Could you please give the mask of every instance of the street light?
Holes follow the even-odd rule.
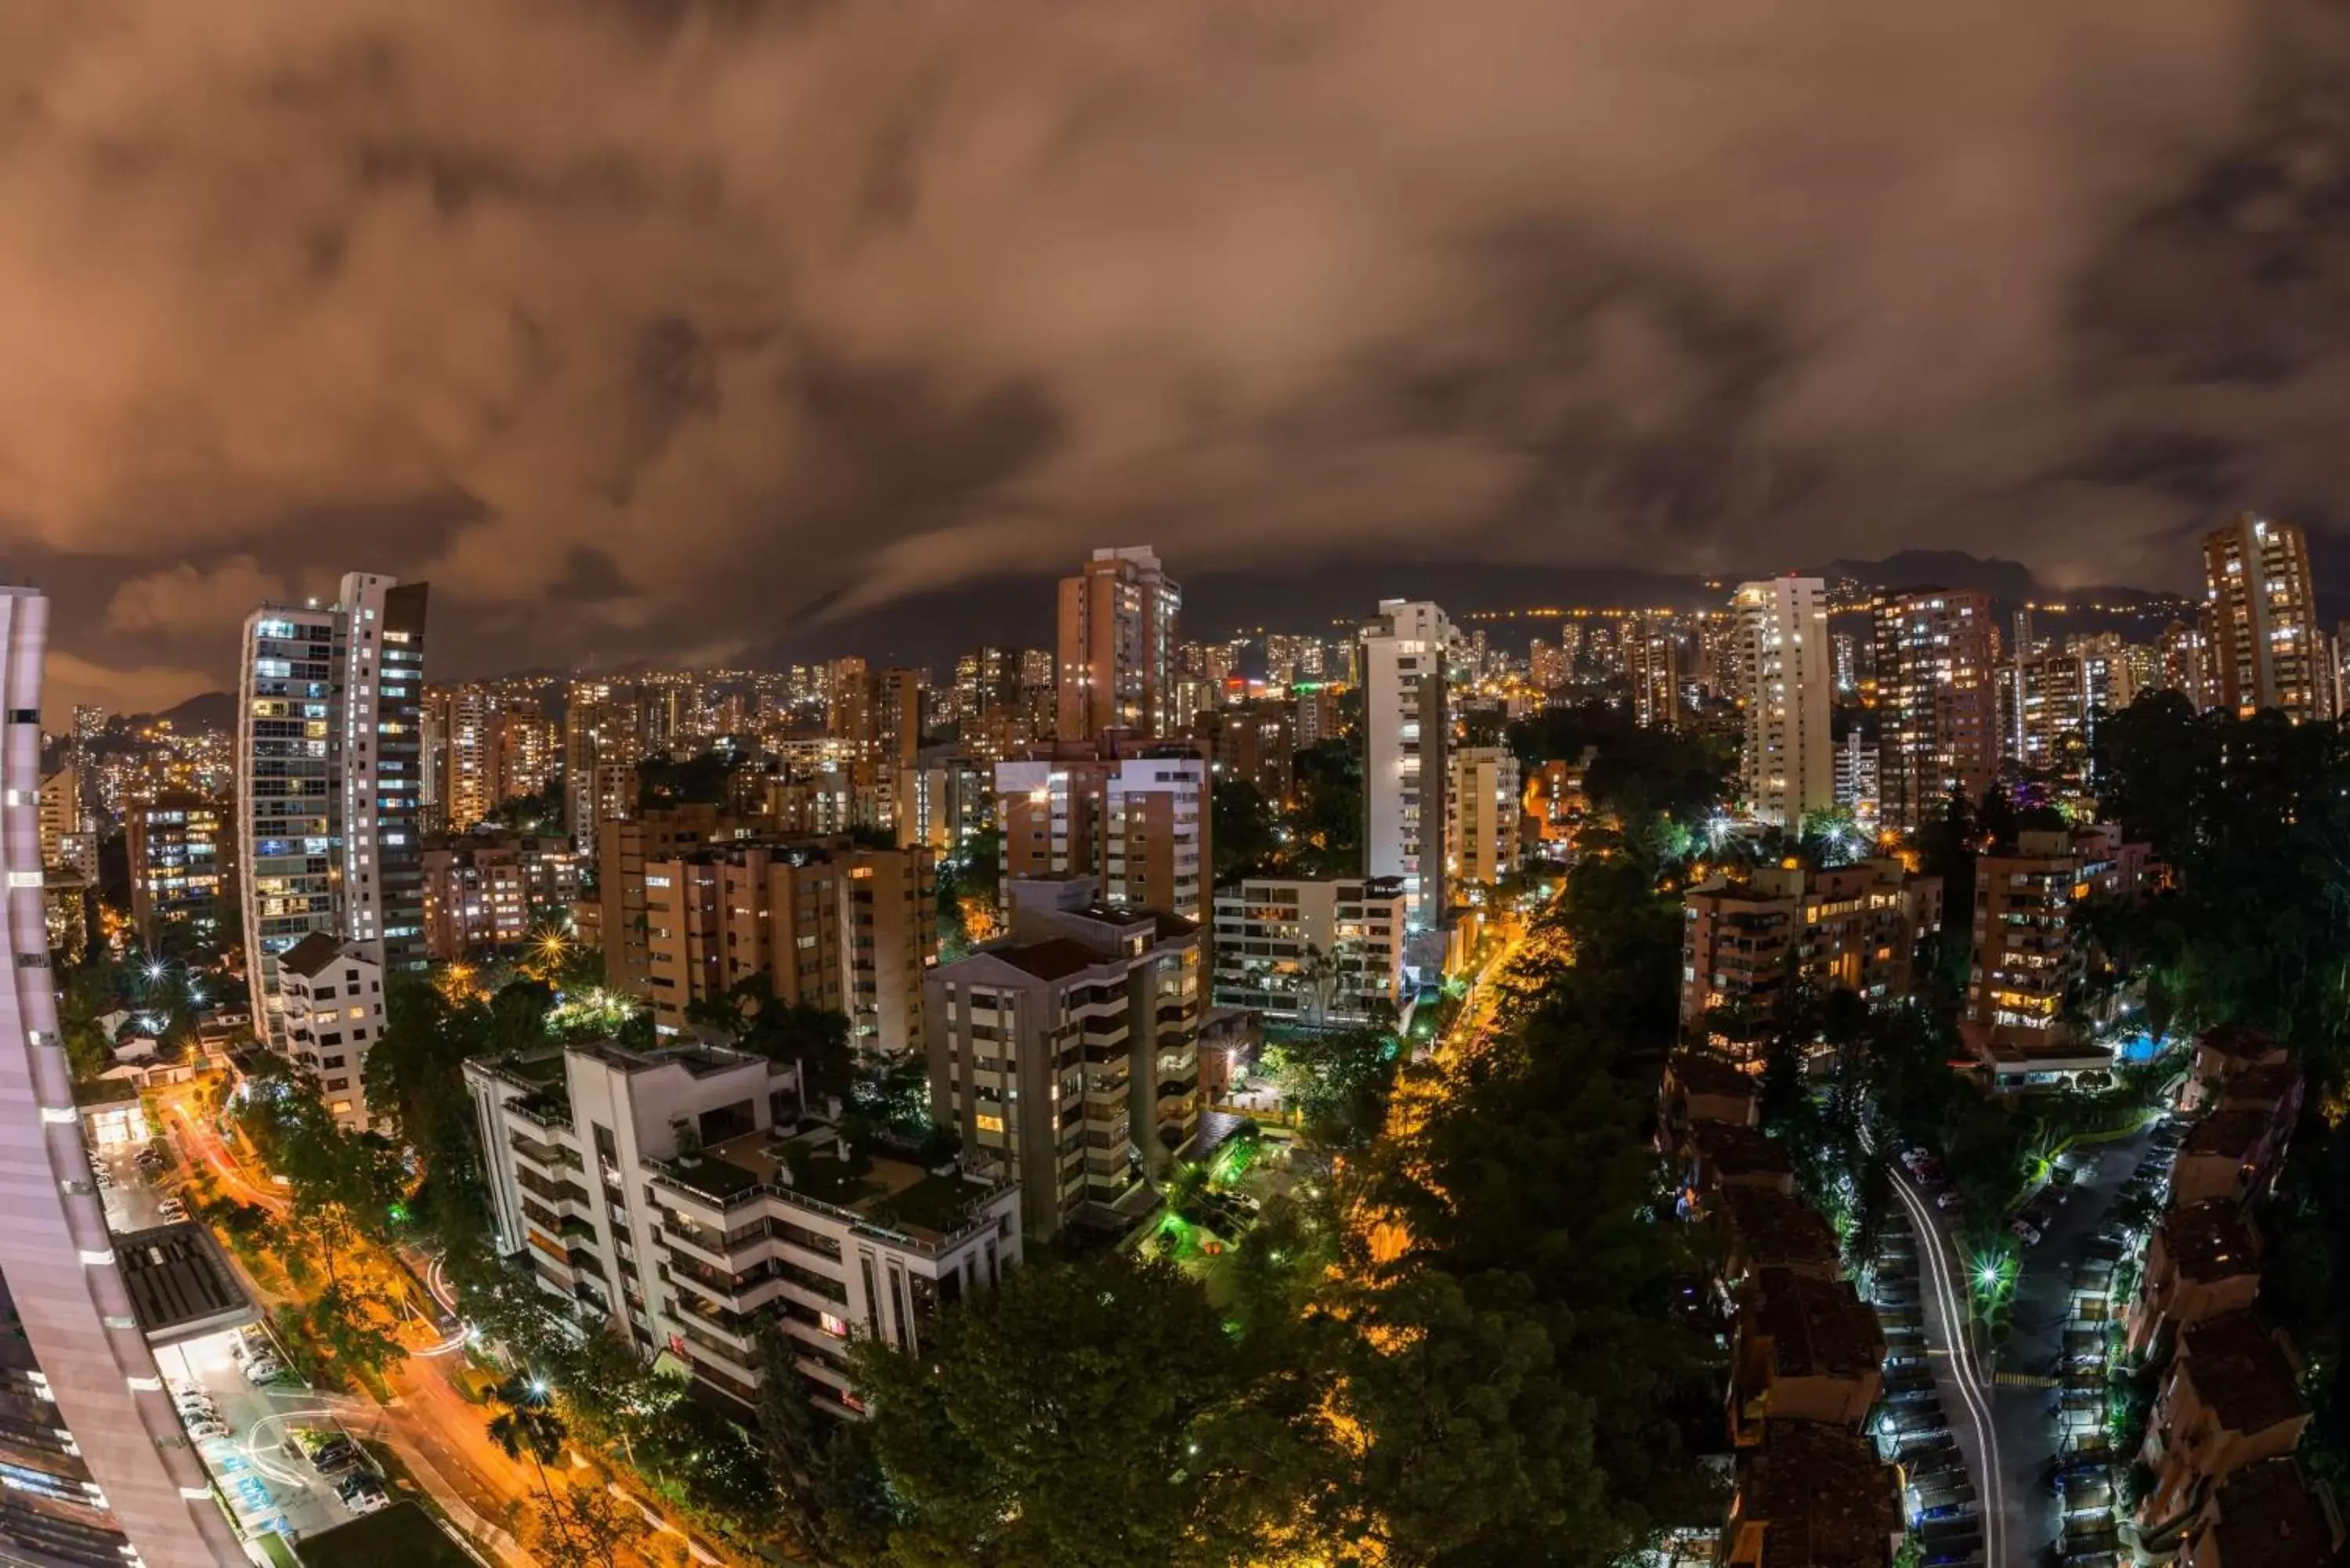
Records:
[[[2001,1281],[2001,1271],[1996,1263],[1985,1263],[1978,1270],[1978,1282],[1985,1289],[1994,1288]]]

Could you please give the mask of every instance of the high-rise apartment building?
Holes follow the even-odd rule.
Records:
[[[1096,739],[1116,730],[1148,737],[1170,735],[1180,727],[1171,711],[1174,653],[1181,595],[1149,546],[1096,550],[1079,576],[1062,579],[1059,587],[1057,739],[1065,742]]]
[[[1950,590],[1929,587],[1887,594],[1876,610],[1874,662],[1878,696],[1880,817],[1889,827],[1908,829],[1943,812],[1954,789],[1978,801],[1995,775],[2000,749],[1995,639],[1989,596],[1980,590]]]
[[[1377,618],[1361,630],[1365,698],[1365,871],[1371,877],[1399,877],[1404,888],[1409,922],[1418,930],[1434,929],[1446,907],[1443,846],[1449,742],[1448,661],[1454,630],[1441,609],[1431,602],[1381,600]]]
[[[563,775],[567,808],[566,824],[575,842],[583,851],[597,852],[604,823],[634,815],[634,770],[644,755],[640,736],[639,689],[634,682],[583,679],[571,681],[565,711]]]
[[[138,1314],[93,1178],[56,1004],[46,924],[37,818],[47,598],[31,588],[0,587],[0,675],[7,721],[0,752],[5,805],[0,813],[0,867],[6,875],[0,917],[11,955],[12,995],[0,1029],[0,1151],[5,1151],[7,1223],[0,1228],[0,1311],[12,1331],[0,1340],[0,1417],[5,1417],[5,1495],[0,1495],[0,1558],[26,1564],[132,1565],[136,1568],[226,1568],[247,1561],[176,1412]]]
[[[225,946],[234,927],[234,838],[226,807],[194,792],[176,791],[131,805],[125,815],[134,924],[142,947],[151,952],[193,949],[216,951]]]
[[[2295,722],[2334,717],[2328,706],[2324,649],[2315,618],[2315,601],[2305,537],[2300,526],[2246,513],[2205,537],[2202,549],[2207,598],[2201,614],[2216,705],[2244,717],[2272,707]]]
[[[581,890],[584,857],[563,836],[480,832],[429,841],[423,855],[423,909],[428,955],[439,961],[475,959],[516,950],[538,929],[564,924]]]
[[[1638,724],[1648,727],[1674,728],[1680,722],[1680,655],[1672,617],[1661,613],[1641,612],[1627,618],[1624,630],[1634,716]]]
[[[1811,813],[1827,810],[1835,804],[1830,655],[1824,582],[1819,578],[1782,577],[1742,584],[1732,597],[1739,626],[1738,668],[1746,680],[1742,695],[1745,737],[1742,759],[1743,793],[1748,807],[1762,821],[1794,828]]]
[[[433,690],[428,696],[425,711],[427,792],[442,831],[462,833],[486,818],[507,795],[502,778],[504,710],[496,691],[477,683]]]
[[[1004,879],[1085,874],[1098,878],[1101,895],[1112,905],[1162,909],[1199,924],[1208,917],[1212,898],[1209,763],[1195,743],[1107,742],[1044,747],[995,764],[995,786]]]
[[[1155,1200],[1143,1176],[1163,1173],[1196,1136],[1200,1107],[1198,1042],[1202,1000],[1201,940],[1194,923],[1155,910],[1100,903],[1090,876],[1014,881],[1009,937],[931,972],[925,1012],[933,1117],[959,1134],[967,1161],[982,1171],[999,1169],[1020,1182],[1024,1228],[1033,1237],[1051,1237],[1081,1218],[1118,1228],[1132,1224]]]
[[[1533,639],[1529,645],[1528,666],[1529,683],[1538,691],[1547,693],[1562,691],[1568,683],[1565,659],[1563,649],[1542,639]]]
[[[276,966],[279,956],[313,931],[370,947],[388,973],[417,968],[424,961],[420,829],[422,658],[428,589],[374,574],[348,574],[333,607],[265,607],[247,619],[242,642],[236,759],[237,858],[248,979],[257,1034],[280,1052],[286,1048]]]
[[[2158,643],[2162,688],[2178,692],[2199,712],[2212,706],[2210,649],[2202,627],[2174,620],[2166,627]]]
[[[1400,883],[1388,879],[1254,877],[1218,888],[1214,896],[1213,1001],[1220,1007],[1246,1008],[1272,1023],[1315,1027],[1392,1022],[1405,1002],[1403,958],[1405,925]]]
[[[608,987],[627,995],[650,1002],[649,941],[651,936],[647,875],[649,863],[696,846],[748,836],[748,826],[710,803],[674,803],[624,818],[608,818],[600,825],[596,848],[598,914]]]
[[[1521,862],[1520,826],[1522,809],[1519,764],[1513,753],[1504,746],[1459,748],[1450,758],[1451,777],[1446,792],[1446,872],[1448,886],[1491,886],[1517,870]]]
[[[560,778],[564,738],[562,727],[540,714],[510,712],[504,714],[499,733],[497,775],[500,785],[499,802],[543,794]]]

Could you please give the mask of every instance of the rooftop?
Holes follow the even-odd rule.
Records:
[[[2278,1050],[2272,1036],[2264,1031],[2241,1024],[2224,1024],[2204,1031],[2195,1038],[2197,1052],[2247,1064],[2256,1062]]]
[[[473,1560],[415,1501],[401,1501],[373,1513],[301,1539],[296,1546],[296,1556],[308,1568],[476,1568]]]
[[[278,961],[280,971],[296,973],[307,978],[314,978],[342,956],[341,945],[333,935],[322,931],[312,931],[280,955]]]
[[[2274,1108],[2282,1103],[2301,1083],[2300,1070],[2291,1063],[2282,1061],[2246,1065],[2228,1075],[2220,1093],[2220,1101],[2230,1106]]]
[[[671,1162],[662,1168],[665,1179],[725,1204],[744,1194],[767,1193],[828,1210],[930,1245],[958,1234],[971,1224],[972,1205],[1002,1189],[999,1185],[974,1180],[959,1173],[936,1174],[915,1162],[883,1151],[872,1151],[845,1162],[838,1154],[838,1134],[828,1126],[818,1126],[796,1136],[769,1131],[747,1133],[703,1149],[691,1164]]]
[[[151,1342],[167,1345],[192,1339],[253,1320],[258,1315],[204,1228],[192,1220],[115,1235],[114,1251],[137,1316]]]
[[[2336,1562],[2339,1546],[2335,1522],[2292,1457],[2281,1457],[2255,1463],[2237,1472],[2219,1488],[2212,1503],[2218,1518],[2213,1529],[2222,1568],[2320,1568]]]
[[[1771,1339],[1775,1373],[1782,1377],[1810,1376],[1862,1377],[1879,1371],[1885,1355],[1884,1333],[1875,1312],[1859,1299],[1850,1281],[1819,1279],[1780,1267],[1760,1269],[1748,1305],[1754,1331]]]
[[[2172,1208],[2162,1219],[2158,1231],[2164,1251],[2182,1279],[2205,1282],[2258,1272],[2257,1242],[2238,1205],[2231,1199],[2215,1199]]]
[[[2303,1415],[2295,1371],[2282,1348],[2249,1311],[2224,1314],[2184,1330],[2180,1365],[2203,1403],[2212,1409],[2228,1430],[2247,1434],[2262,1431]]]
[[[1752,1264],[1761,1270],[1785,1267],[1835,1271],[1841,1256],[1835,1235],[1828,1221],[1799,1199],[1767,1187],[1726,1188],[1721,1197],[1719,1210]]]
[[[1047,981],[1062,979],[1095,967],[1114,962],[1114,958],[1097,954],[1077,941],[1063,938],[1055,938],[1032,943],[979,950],[982,953],[997,959]]]
[[[1725,1058],[1703,1053],[1679,1053],[1669,1058],[1666,1070],[1669,1083],[1687,1094],[1754,1099],[1758,1087],[1756,1079]]]
[[[1783,1147],[1757,1129],[1737,1123],[1703,1121],[1693,1124],[1688,1135],[1701,1158],[1718,1176],[1764,1175],[1793,1175],[1792,1160]]]
[[[1763,1444],[1742,1457],[1734,1514],[1739,1522],[1764,1526],[1761,1561],[1764,1568],[1884,1568],[1901,1524],[1893,1471],[1879,1461],[1868,1439],[1825,1423],[1774,1419],[1765,1424]]]
[[[673,1065],[683,1067],[693,1077],[703,1078],[765,1061],[764,1057],[720,1047],[697,1044],[663,1045],[649,1051],[636,1051],[607,1040],[574,1045],[568,1048],[626,1074],[635,1075]]]
[[[2219,1157],[2240,1161],[2248,1156],[2269,1133],[2274,1120],[2270,1111],[2257,1108],[2224,1109],[2201,1120],[2189,1131],[2180,1148],[2181,1157]]]

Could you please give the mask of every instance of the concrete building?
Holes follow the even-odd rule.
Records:
[[[2203,539],[2203,560],[2206,593],[2200,625],[2207,646],[2212,704],[2243,717],[2272,707],[2295,722],[2334,718],[2326,704],[2325,640],[2320,637],[2307,545],[2301,527],[2246,512]]]
[[[1101,903],[1090,877],[1018,881],[1012,888],[1011,931],[1006,939],[931,972],[925,1017],[934,1119],[956,1131],[974,1168],[1003,1170],[1023,1187],[1024,1222],[1030,1235],[1050,1238],[1076,1222],[1129,1225],[1156,1200],[1145,1178],[1161,1176],[1195,1137],[1201,1102],[1198,1044],[1203,1003],[1199,929],[1173,915]]]
[[[2313,1484],[2293,1458],[2281,1457],[2247,1465],[2213,1490],[2200,1512],[2185,1532],[2174,1559],[2177,1568],[2334,1568],[2340,1562],[2345,1541],[2344,1523],[2334,1499],[2323,1488]]]
[[[1112,905],[1162,909],[1198,924],[1208,919],[1212,890],[1209,763],[1195,744],[1171,742],[1144,742],[1114,740],[1041,748],[995,764],[994,778],[1005,887],[1021,878],[1083,874],[1097,878],[1104,898]]]
[[[1517,871],[1522,863],[1521,820],[1523,814],[1518,761],[1506,746],[1461,748],[1450,758],[1451,776],[1446,792],[1446,880],[1454,887],[1490,887]]]
[[[1308,1026],[1367,1024],[1396,1018],[1403,1002],[1405,918],[1402,886],[1397,879],[1263,877],[1252,877],[1217,888],[1214,900],[1212,1000],[1216,1006],[1249,1009],[1269,1023]]]
[[[313,932],[282,956],[277,971],[281,1013],[286,1039],[286,1054],[339,1124],[358,1131],[370,1127],[363,1078],[365,1061],[374,1044],[381,1039],[386,1014],[383,971],[373,942],[339,942],[324,932]]]
[[[941,752],[926,752],[916,766],[901,773],[898,791],[897,835],[900,846],[922,846],[941,857],[962,855],[973,839],[994,824],[995,803],[992,764],[973,757]]]
[[[2254,1463],[2292,1455],[2311,1419],[2299,1394],[2299,1367],[2284,1347],[2249,1311],[2222,1314],[2185,1329],[2153,1410],[2142,1457],[2156,1477],[2136,1511],[2142,1532],[2159,1536],[2199,1508],[2211,1488]]]
[[[839,1417],[858,1412],[845,1363],[852,1335],[917,1351],[939,1310],[993,1286],[1023,1256],[1016,1189],[926,1167],[883,1146],[852,1147],[837,1129],[808,1116],[793,1067],[731,1051],[686,1045],[640,1052],[594,1043],[533,1058],[470,1061],[463,1069],[482,1141],[495,1235],[502,1251],[525,1255],[538,1286],[589,1323],[610,1325],[648,1359],[667,1355],[748,1417],[762,1376],[755,1337],[762,1319],[777,1321],[795,1353],[794,1370],[816,1408]]]
[[[566,802],[566,824],[577,847],[589,854],[600,851],[603,824],[633,816],[636,805],[636,766],[645,756],[641,737],[641,692],[635,682],[580,678],[569,685],[563,722],[563,776]]]
[[[519,948],[538,929],[568,925],[570,908],[580,896],[585,858],[565,836],[475,832],[458,837],[429,840],[422,857],[424,918],[428,954],[437,961],[483,958]]]
[[[223,1568],[247,1561],[166,1391],[96,1189],[57,1009],[45,920],[38,804],[47,597],[30,588],[0,587],[0,681],[7,722],[0,742],[0,868],[6,872],[0,909],[14,978],[0,1029],[0,1136],[6,1224],[0,1227],[0,1309],[13,1331],[0,1338],[0,1452],[6,1459],[5,1496],[0,1496],[0,1557],[30,1565],[77,1564],[90,1568]]]
[[[1372,877],[1400,879],[1405,890],[1408,921],[1415,930],[1433,930],[1440,926],[1447,903],[1442,838],[1449,779],[1448,659],[1454,631],[1441,609],[1431,603],[1399,600],[1381,600],[1378,618],[1360,632],[1365,677],[1365,871]]]
[[[1767,1422],[1759,1445],[1739,1451],[1735,1487],[1717,1559],[1727,1568],[1890,1568],[1901,1539],[1903,1512],[1897,1476],[1880,1459],[1870,1441],[1838,1426],[1798,1420]]]
[[[2199,712],[2213,706],[2210,645],[2201,627],[2174,620],[2166,627],[2158,643],[2161,682],[2165,689],[2178,691]]]
[[[1291,703],[1266,700],[1193,715],[1190,732],[1204,744],[1213,763],[1217,778],[1243,780],[1253,784],[1276,809],[1289,805],[1295,794],[1295,718]]]
[[[863,1056],[894,1056],[922,1045],[923,973],[935,961],[937,940],[934,864],[926,847],[876,849],[844,838],[734,841],[648,856],[643,866],[648,994],[657,1032],[666,1036],[687,1032],[694,1004],[722,999],[735,986],[764,975],[778,999],[842,1012],[850,1019],[852,1044]]]
[[[2111,1066],[2111,1052],[2091,1041],[2077,1038],[2063,1010],[2083,962],[2073,925],[2081,902],[2093,896],[2136,898],[2147,888],[2151,874],[2148,846],[2122,843],[2118,828],[2102,826],[2074,831],[2026,831],[2014,846],[1978,857],[1970,977],[1960,1037],[1991,1074],[1992,1087],[2003,1091],[2049,1086]]]
[[[1171,709],[1174,651],[1182,595],[1149,546],[1097,549],[1077,576],[1060,580],[1058,601],[1057,740],[1063,742],[1090,741],[1121,731],[1146,737],[1172,735],[1182,726]]]
[[[1793,866],[1758,867],[1740,878],[1720,872],[1685,893],[1680,1016],[1685,1039],[1711,1039],[1717,1048],[1740,1056],[1779,1018],[1788,985],[1799,980],[1822,992],[1850,989],[1875,1004],[1902,999],[1909,993],[1918,943],[1941,929],[1941,879],[1908,873],[1898,859],[1882,858],[1823,870]],[[1731,1031],[1715,1017],[1719,1009],[1744,1029]]]
[[[646,871],[649,862],[707,844],[723,843],[749,836],[750,827],[710,803],[681,803],[655,808],[630,818],[608,818],[599,825],[597,842],[598,919],[608,988],[643,1001],[651,1001]]]
[[[438,832],[463,833],[488,816],[507,795],[503,777],[504,711],[497,691],[487,686],[475,683],[433,690],[428,695],[423,712],[426,738],[423,775],[428,805],[434,807]]]
[[[1850,1281],[1785,1268],[1761,1268],[1741,1300],[1732,1355],[1729,1404],[1731,1437],[1740,1448],[1761,1444],[1765,1422],[1794,1420],[1824,1423],[1857,1432],[1882,1389],[1886,1339],[1874,1310],[1861,1301]]]
[[[1864,830],[1872,830],[1879,818],[1880,798],[1877,752],[1876,744],[1856,723],[1835,747],[1834,795],[1836,807],[1851,812],[1855,820]]]
[[[1918,588],[1886,595],[1875,611],[1874,660],[1879,732],[1880,820],[1888,826],[1907,830],[1943,813],[1954,788],[1972,802],[1980,800],[1996,771],[2000,750],[1995,635],[1989,596],[1979,590]]]
[[[1762,822],[1795,828],[1807,815],[1830,809],[1835,805],[1832,720],[1833,697],[1825,584],[1821,579],[1787,576],[1742,584],[1733,597],[1740,644],[1737,663],[1744,681],[1741,696],[1746,734],[1742,756],[1742,795],[1748,809]]]
[[[98,879],[98,846],[96,835],[85,829],[80,800],[81,791],[78,769],[68,765],[43,778],[39,792],[39,836],[44,868],[64,871],[92,884]]]
[[[234,834],[227,807],[191,791],[174,791],[130,806],[125,817],[134,924],[141,946],[150,951],[218,950],[228,945],[237,926]]]
[[[1624,628],[1627,671],[1630,679],[1632,709],[1637,722],[1644,726],[1675,728],[1681,719],[1680,690],[1683,674],[1679,641],[1671,615],[1657,612],[1640,612],[1628,618]]]
[[[425,961],[421,907],[421,829],[422,661],[428,589],[378,575],[353,573],[343,577],[338,603],[329,608],[264,607],[246,620],[242,645],[236,762],[237,860],[247,970],[257,1035],[281,1053],[286,1049],[276,971],[278,956],[313,932],[375,946],[388,972],[417,969]]]
[[[2179,1202],[2175,1198],[2147,1245],[2141,1293],[2128,1309],[2127,1346],[2132,1355],[2143,1353],[2157,1342],[2225,1313],[2249,1310],[2260,1287],[2261,1236],[2233,1196]]]

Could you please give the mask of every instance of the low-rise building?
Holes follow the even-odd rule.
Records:
[[[1880,1462],[1870,1441],[1840,1427],[1799,1420],[1775,1420],[1766,1423],[1760,1445],[1742,1450],[1721,1552],[1725,1568],[1889,1568],[1903,1534],[1898,1483],[1892,1469]]]
[[[1251,1009],[1271,1023],[1315,1027],[1393,1022],[1403,1001],[1405,930],[1403,886],[1399,878],[1250,877],[1215,890],[1213,1001],[1217,1006]]]
[[[1202,1006],[1199,929],[1172,914],[1104,904],[1090,876],[1021,879],[1012,886],[1010,936],[931,972],[925,1014],[934,1119],[956,1131],[976,1167],[1015,1174],[1024,1189],[1024,1224],[1034,1236],[1051,1237],[1076,1221],[1128,1224],[1154,1201],[1147,1178],[1164,1172],[1196,1135],[1201,1104],[1198,1041]]]
[[[1659,1122],[1663,1147],[1669,1147],[1696,1122],[1726,1122],[1752,1127],[1759,1122],[1758,1079],[1727,1059],[1700,1051],[1684,1051],[1669,1057],[1659,1088]]]
[[[361,1131],[369,1127],[364,1084],[364,1064],[374,1044],[381,1039],[386,1014],[380,959],[374,944],[339,941],[325,932],[313,932],[280,956],[276,976],[288,1054],[301,1075],[312,1084],[338,1124]]]
[[[2215,1102],[2227,1080],[2253,1068],[2273,1068],[2288,1063],[2287,1054],[2267,1032],[2243,1025],[2219,1025],[2202,1032],[2196,1037],[2191,1056],[2189,1080],[2180,1096],[2181,1113],[2191,1115]]]
[[[2188,1205],[2210,1199],[2245,1204],[2267,1189],[2280,1167],[2291,1132],[2290,1123],[2281,1121],[2272,1108],[2248,1106],[2216,1110],[2193,1125],[2181,1145],[2172,1171],[2172,1202]]]
[[[2177,1568],[2332,1568],[2340,1562],[2345,1541],[2344,1524],[2334,1500],[2323,1489],[2313,1484],[2293,1458],[2277,1458],[2249,1465],[2213,1490],[2200,1515],[2183,1536],[2175,1559]]]
[[[1717,1049],[1741,1053],[1778,1018],[1789,986],[1800,981],[1822,991],[1849,989],[1876,1003],[1908,994],[1918,943],[1941,926],[1941,879],[1908,873],[1898,860],[1881,858],[1834,868],[1808,869],[1794,864],[1761,867],[1743,875],[1717,873],[1685,894],[1680,1012],[1684,1038],[1710,1040]]]
[[[1752,1127],[1726,1121],[1695,1121],[1681,1136],[1678,1158],[1684,1172],[1682,1203],[1685,1210],[1705,1210],[1723,1189],[1738,1186],[1763,1187],[1792,1197],[1794,1191],[1793,1162],[1782,1144]]]
[[[2174,1202],[2155,1230],[2146,1253],[2140,1298],[2132,1305],[2127,1343],[2133,1352],[2143,1351],[2160,1340],[2222,1314],[2250,1309],[2260,1284],[2260,1236],[2232,1197]]]
[[[1723,1188],[1711,1208],[1724,1239],[1722,1280],[1733,1287],[1752,1282],[1762,1271],[1783,1270],[1814,1280],[1834,1282],[1842,1276],[1842,1254],[1833,1226],[1803,1200],[1767,1187],[1738,1185]]]
[[[2147,1533],[2158,1535],[2201,1506],[2212,1487],[2257,1461],[2291,1455],[2311,1418],[2299,1396],[2297,1367],[2282,1345],[2249,1311],[2222,1314],[2187,1329],[2155,1405],[2143,1456],[2156,1479],[2137,1508],[2137,1519]]]
[[[643,1052],[591,1043],[523,1059],[475,1059],[463,1069],[483,1143],[495,1236],[502,1251],[525,1256],[537,1284],[588,1322],[610,1325],[649,1360],[666,1355],[748,1416],[763,1375],[756,1339],[763,1319],[778,1323],[795,1355],[795,1372],[816,1407],[838,1416],[859,1409],[845,1367],[852,1336],[917,1350],[940,1311],[993,1285],[1022,1258],[1017,1190],[1004,1180],[974,1179],[951,1164],[933,1168],[883,1147],[852,1147],[837,1128],[807,1116],[795,1068],[734,1051],[678,1044]]]
[[[1860,1300],[1851,1282],[1784,1268],[1759,1268],[1741,1298],[1729,1395],[1731,1437],[1742,1448],[1762,1441],[1764,1423],[1795,1420],[1832,1424],[1857,1432],[1882,1389],[1886,1339],[1874,1310]]]

